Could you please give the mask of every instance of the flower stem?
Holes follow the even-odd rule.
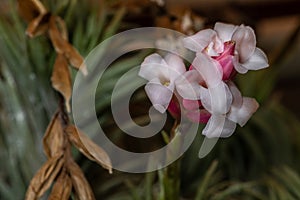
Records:
[[[160,200],[179,200],[180,194],[180,159],[179,159],[167,167],[161,170],[163,171],[159,172],[160,176],[160,184],[161,188],[160,195]]]
[[[181,159],[179,158],[171,164],[163,169],[162,168],[159,172],[160,192],[159,200],[179,200],[180,198],[180,169]],[[177,139],[176,134],[177,122],[175,122],[173,127],[171,131],[170,138],[173,139]],[[169,159],[172,155],[173,157],[172,152],[167,152],[167,159]],[[175,148],[180,148],[179,146]],[[180,145],[180,143],[177,144]],[[175,150],[177,149],[172,149]]]

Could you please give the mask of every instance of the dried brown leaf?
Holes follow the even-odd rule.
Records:
[[[181,6],[175,5],[171,5],[167,7],[167,14],[165,15],[160,16],[156,17],[155,22],[156,26],[167,28],[179,31],[189,35],[193,34],[203,28],[205,21],[204,17],[199,16],[195,13],[188,7],[180,5]]]
[[[49,35],[52,43],[55,49],[58,54],[64,54],[67,42],[62,35],[57,26],[56,20],[56,16],[52,16],[50,17],[49,28]]]
[[[59,111],[57,111],[54,115],[49,125],[48,126],[43,139],[43,144],[45,153],[48,158],[54,157],[63,153],[64,149],[64,132],[63,130],[61,117]]]
[[[70,160],[70,161],[67,166],[68,166],[69,173],[75,190],[74,196],[75,194],[76,199],[81,200],[95,200],[95,198],[91,188],[83,173],[78,165],[72,160]]]
[[[58,16],[56,16],[55,19],[58,29],[61,34],[62,38],[66,41],[68,41],[68,33],[66,25],[63,19]]]
[[[46,13],[47,13],[47,11],[45,7],[43,5],[39,0],[18,0],[18,9],[20,14],[25,21],[29,22],[31,21],[37,17]]]
[[[67,34],[63,24],[63,20],[53,15],[50,19],[49,31],[49,35],[53,45],[55,49],[58,54],[62,54],[67,58],[69,63],[75,68],[79,70],[85,75],[87,75],[87,69],[84,63],[84,59],[83,58],[75,48],[70,44],[68,42],[66,39],[68,37],[64,34]],[[59,30],[58,26],[62,26],[61,30]]]
[[[34,19],[29,23],[27,29],[26,28],[26,33],[30,38],[35,37],[44,34],[48,29],[48,24],[50,16],[50,14],[42,14],[40,15]]]
[[[68,174],[67,174],[65,170],[61,172],[53,186],[52,190],[48,199],[49,200],[69,200],[70,194],[71,194],[72,186],[72,181]]]
[[[56,178],[64,163],[64,161],[62,155],[58,155],[54,157],[49,159],[40,169],[35,175],[32,179],[26,193],[25,200],[35,200],[41,197],[49,188],[52,184],[54,179]]]
[[[85,75],[89,74],[88,73],[86,65],[85,65],[83,57],[79,54],[79,53],[71,44],[67,43],[65,51],[65,55],[68,59],[70,64],[75,68],[79,70]]]
[[[65,103],[67,111],[70,112],[70,101],[72,93],[72,85],[70,73],[68,66],[68,64],[66,59],[63,54],[58,54],[55,61],[54,65],[51,79],[52,85],[52,87],[56,90],[61,93],[65,100]]]
[[[85,156],[91,160],[96,162],[109,171],[109,173],[112,173],[112,166],[111,161],[109,157],[105,151],[91,140],[85,134],[78,130],[75,126],[71,125],[66,128],[66,129],[69,139],[75,147],[79,149],[79,151],[83,153]]]

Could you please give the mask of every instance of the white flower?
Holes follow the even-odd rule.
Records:
[[[258,109],[259,105],[255,99],[247,97],[243,97],[238,89],[233,82],[229,81],[227,84],[229,89],[232,96],[232,101],[230,105],[227,113],[223,114],[214,112],[213,108],[213,104],[214,100],[211,95],[209,91],[203,91],[201,100],[204,107],[212,114],[207,124],[202,133],[204,135],[209,138],[220,137],[228,137],[232,135],[235,130],[237,122],[240,126],[244,126],[253,114]]]
[[[208,100],[207,96],[203,99],[203,95],[208,95],[209,93],[210,97],[209,100],[213,100],[209,102],[211,106],[209,110],[216,113],[225,114],[228,110],[232,100],[231,95],[227,86],[223,80],[222,82],[222,72],[218,62],[214,60],[208,56],[204,54],[199,54],[194,60],[192,64],[193,70],[188,71],[176,81],[176,87],[178,92],[184,99],[193,100],[201,100],[202,104],[205,105],[207,100]]]
[[[162,113],[165,112],[172,98],[175,87],[175,80],[186,71],[184,64],[181,58],[173,54],[169,54],[163,59],[159,54],[153,54],[145,58],[144,62],[141,64],[141,68],[138,75],[150,81],[145,85],[145,90],[147,94],[155,109]]]
[[[181,58],[173,54],[169,54],[164,58],[157,54],[153,54],[147,57],[142,64],[139,75],[149,81],[145,87],[146,92],[153,105],[159,112],[164,113],[168,108],[172,116],[178,118],[182,115],[194,122],[199,123],[207,123],[205,128],[203,129],[202,134],[209,138],[224,137],[228,137],[232,135],[236,128],[236,123],[243,127],[253,114],[258,109],[259,105],[255,99],[242,96],[240,91],[231,80],[235,76],[236,72],[245,73],[249,70],[257,70],[268,67],[268,61],[266,56],[263,51],[256,47],[256,38],[252,28],[243,25],[237,26],[221,23],[216,23],[214,29],[209,29],[203,30],[192,36],[183,39],[183,45],[187,48],[196,52],[196,56],[187,72]],[[175,91],[181,97],[171,99]]]
[[[207,29],[200,31],[194,35],[186,38],[183,41],[185,47],[193,51],[197,52],[197,54],[201,53],[205,53],[210,56],[217,56],[221,54],[224,50],[224,44],[228,42],[233,42],[235,45],[234,57],[233,62],[235,70],[240,73],[245,73],[249,70],[257,70],[262,69],[268,67],[268,60],[264,52],[260,49],[256,47],[256,37],[254,32],[251,27],[242,25],[238,26],[218,22],[215,25],[214,30],[210,29]]]
[[[237,122],[240,126],[244,126],[249,119],[258,108],[258,104],[254,98],[242,97],[241,93],[232,81],[222,81],[222,74],[220,71],[219,63],[208,56],[204,54],[199,54],[195,59],[192,65],[194,68],[186,72],[176,80],[176,88],[178,92],[182,97],[184,99],[191,100],[185,102],[185,107],[195,107],[194,105],[198,104],[197,101],[200,100],[200,104],[204,108],[200,109],[195,109],[195,114],[187,117],[193,121],[199,121],[209,117],[209,119],[206,126],[202,132],[202,134],[209,138],[222,137],[228,137],[234,133]],[[204,113],[202,117],[200,112]]]

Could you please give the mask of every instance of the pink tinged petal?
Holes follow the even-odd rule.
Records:
[[[219,37],[223,40],[223,42],[231,41],[231,39],[233,34],[236,30],[238,26],[217,22],[214,27],[214,29],[217,33]]]
[[[201,99],[200,98],[200,87],[199,83],[202,82],[203,82],[203,80],[200,74],[195,70],[191,70],[189,71],[188,71],[181,76],[175,81],[176,89],[180,96],[186,99],[195,100]]]
[[[165,60],[168,66],[169,70],[170,79],[171,81],[175,81],[176,78],[180,75],[185,73],[186,71],[186,69],[182,59],[178,56],[174,54],[167,54],[167,57],[166,55]]]
[[[231,136],[234,132],[236,127],[236,123],[232,122],[232,121],[227,119],[224,115],[212,115],[209,120],[205,128],[203,129],[202,134],[209,138],[227,137]]]
[[[255,113],[259,106],[258,102],[253,98],[245,97],[243,97],[243,102],[241,106],[240,107],[232,106],[230,111],[227,116],[228,118],[234,122],[238,123],[240,126],[244,126],[253,114]]]
[[[227,80],[231,78],[232,76],[233,71],[234,73],[234,68],[233,61],[234,57],[229,55],[218,59],[218,61],[221,66],[223,71],[223,75],[222,80]]]
[[[229,55],[233,56],[235,51],[235,42],[229,41],[230,42],[225,42],[224,45],[224,50],[220,56],[214,58],[216,59],[224,57]]]
[[[140,71],[139,72],[139,76],[140,76],[150,81],[151,80],[155,78],[162,78],[166,79],[168,76],[168,68],[167,64],[161,56],[155,53],[156,54],[152,54],[146,57],[141,65]]]
[[[183,99],[182,102],[183,107],[187,110],[192,111],[190,110],[195,110],[199,109],[200,106],[202,106],[201,102],[197,100],[193,100]]]
[[[216,61],[210,57],[204,54],[200,53],[198,53],[192,64],[194,68],[198,71],[203,78],[205,82],[208,87],[212,87],[218,84],[222,81],[223,72],[222,72],[220,64]]]
[[[208,89],[202,88],[201,89],[201,100],[203,107],[213,114],[226,114],[229,110],[232,103],[232,95],[228,87],[224,82],[220,82],[217,86],[213,87],[209,87]]]
[[[200,113],[199,123],[207,123],[209,120],[211,116],[211,115],[207,110],[203,109],[202,110],[201,108]]]
[[[233,64],[235,44],[234,42],[226,42],[224,45],[224,51],[220,56],[214,57],[213,58],[218,61],[221,67],[222,67],[223,75],[223,80],[227,80],[230,79],[235,72]]]
[[[169,112],[174,119],[180,119],[181,113],[180,105],[177,99],[173,98],[172,98],[169,104],[168,109]]]
[[[244,63],[242,63],[242,66],[247,69],[250,70],[257,70],[261,69],[266,68],[269,66],[267,57],[263,51],[261,49],[257,48],[256,48],[254,52],[250,58]]]
[[[173,93],[174,86],[171,85],[167,87],[160,84],[159,80],[155,79],[152,80],[146,84],[145,89],[146,92],[155,109],[162,113],[164,113],[168,107],[169,104],[171,100]]]
[[[237,28],[232,37],[232,40],[236,42],[236,51],[238,52],[239,56],[239,62],[242,63],[246,62],[251,56],[254,52],[256,47],[256,37],[254,31],[251,27],[242,25]]]
[[[187,37],[183,39],[183,43],[184,47],[191,50],[195,52],[201,52],[207,47],[208,47],[211,42],[216,43],[213,47],[219,51],[223,50],[222,49],[221,43],[217,37],[217,33],[214,30],[210,29],[206,29],[201,31],[192,36]]]
[[[203,109],[196,109],[198,110],[188,111],[186,112],[185,116],[191,121],[197,123],[202,123],[204,124],[208,122],[211,116],[211,115],[207,110]]]

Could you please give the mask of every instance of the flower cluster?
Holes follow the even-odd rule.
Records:
[[[237,123],[243,127],[259,106],[256,100],[252,98],[242,96],[239,90],[232,80],[237,73],[245,73],[249,70],[258,70],[268,67],[268,61],[266,56],[262,50],[256,47],[256,39],[255,34],[252,28],[244,25],[237,26],[223,23],[216,23],[214,29],[206,29],[183,39],[183,44],[185,48],[195,52],[195,57],[191,65],[187,70],[182,59],[176,55],[172,54],[168,54],[163,58],[159,55],[155,53],[145,58],[140,70],[139,75],[149,81],[144,88],[155,109],[162,113],[168,110],[171,115],[177,119],[184,116],[196,123],[208,123],[202,132],[207,138],[220,137],[229,137],[234,132]]]

